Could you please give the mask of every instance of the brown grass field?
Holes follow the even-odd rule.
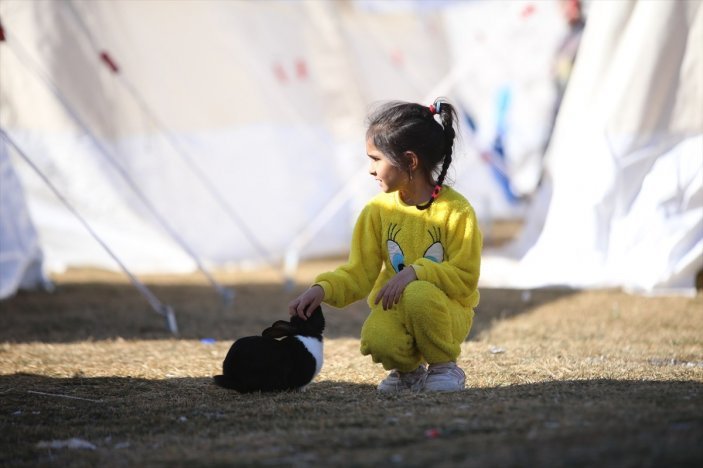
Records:
[[[181,332],[177,339],[168,334],[163,321],[121,275],[96,271],[70,271],[55,278],[55,293],[24,292],[0,304],[0,465],[5,466],[456,466],[599,466],[642,467],[703,466],[703,293],[693,298],[632,296],[616,290],[579,291],[551,289],[529,291],[484,289],[472,332],[464,345],[459,363],[467,372],[467,390],[452,394],[379,395],[374,387],[386,372],[358,352],[358,335],[367,310],[362,302],[341,310],[326,308],[325,367],[305,392],[242,395],[213,386],[211,376],[217,372],[234,338],[258,333],[275,320],[287,317],[286,303],[319,272],[334,266],[334,262],[309,262],[300,270],[295,291],[285,292],[280,277],[271,272],[229,273],[217,277],[238,293],[233,306],[224,309],[214,291],[199,276],[143,278],[159,298],[175,307]],[[84,448],[64,447],[73,438],[84,441]]]

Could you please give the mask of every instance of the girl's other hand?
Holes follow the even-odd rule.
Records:
[[[305,321],[310,315],[322,302],[324,298],[324,291],[322,287],[318,285],[313,285],[298,297],[289,303],[289,315],[292,316],[296,315]]]
[[[415,270],[409,265],[394,276],[384,285],[375,298],[375,305],[382,301],[384,310],[388,310],[398,303],[406,286],[411,282],[417,280],[417,276]]]

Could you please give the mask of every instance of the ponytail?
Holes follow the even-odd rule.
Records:
[[[424,210],[430,207],[439,194],[442,188],[450,165],[452,161],[453,146],[456,134],[454,127],[454,123],[456,120],[456,112],[452,105],[445,101],[438,99],[433,104],[428,107],[433,119],[435,115],[439,115],[439,119],[443,132],[443,152],[441,169],[438,175],[432,197],[428,202],[422,205],[417,205],[418,210]]]

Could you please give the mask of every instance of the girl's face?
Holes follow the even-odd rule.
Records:
[[[406,185],[409,178],[406,172],[395,166],[391,162],[380,150],[378,150],[370,138],[366,142],[367,153],[370,160],[369,173],[377,180],[382,191],[386,193],[397,191]]]

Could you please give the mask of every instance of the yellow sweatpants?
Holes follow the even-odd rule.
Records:
[[[371,356],[374,362],[381,363],[386,370],[396,369],[401,372],[408,372],[417,368],[423,361],[430,364],[456,361],[460,353],[460,344],[465,340],[473,324],[474,311],[448,298],[445,293],[431,283],[417,280],[409,283],[397,304],[389,310],[383,310],[382,303],[373,304],[377,291],[370,293],[371,311],[361,330],[361,354]]]

